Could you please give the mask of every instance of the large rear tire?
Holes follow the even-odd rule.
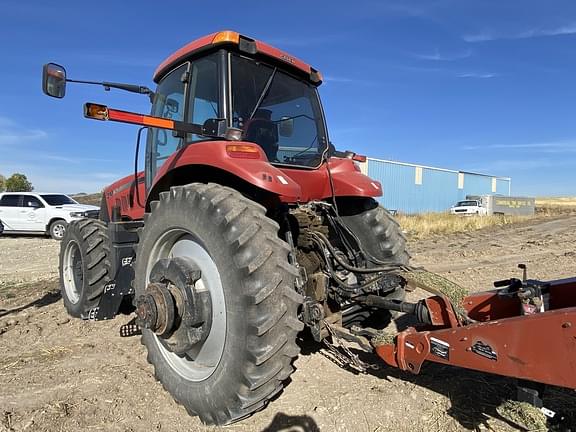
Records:
[[[342,219],[359,240],[363,249],[367,251],[371,256],[377,259],[381,263],[368,262],[368,267],[376,267],[382,265],[408,265],[410,258],[406,245],[406,239],[397,221],[392,214],[382,207],[373,199],[347,199],[339,205]],[[353,306],[343,311],[343,324],[348,327],[355,325],[367,325],[378,328],[382,328],[389,324],[392,318],[396,317],[397,313],[375,309]],[[405,300],[405,290],[400,288],[383,294],[387,299]]]
[[[147,214],[139,242],[135,267],[135,282],[136,298],[145,292],[154,265],[160,260],[175,258],[185,259],[201,270],[201,285],[210,292],[212,322],[207,338],[181,356],[172,352],[156,333],[143,328],[142,342],[148,348],[148,361],[154,366],[156,377],[168,392],[193,415],[198,415],[204,423],[221,425],[237,421],[264,407],[269,400],[280,391],[293,370],[292,363],[300,351],[295,342],[297,333],[304,327],[297,317],[302,297],[293,289],[297,272],[288,260],[289,246],[278,237],[278,224],[265,216],[265,208],[246,198],[233,189],[214,184],[192,184],[175,187],[160,194],[159,200],[151,203],[151,213]]]
[[[88,318],[91,310],[97,307],[101,296],[107,283],[111,281],[109,255],[109,240],[106,226],[103,222],[93,219],[82,219],[73,221],[68,225],[61,242],[59,266],[61,293],[65,307],[71,316],[79,318]]]

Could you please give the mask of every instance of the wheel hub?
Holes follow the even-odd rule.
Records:
[[[184,354],[206,339],[210,332],[212,316],[210,292],[204,288],[201,279],[201,272],[193,262],[185,257],[178,257],[170,259],[161,259],[155,264],[149,278],[150,282],[143,294],[136,299],[136,310],[139,325],[154,332],[158,336],[161,343],[169,350],[177,354]]]
[[[151,283],[147,288],[145,294],[138,299],[136,312],[139,318],[142,327],[152,330],[159,336],[164,337],[168,336],[175,324],[176,310],[174,300],[170,292],[164,284],[156,283]]]

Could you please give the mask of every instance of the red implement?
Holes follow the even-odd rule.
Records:
[[[398,334],[395,343],[376,346],[376,353],[389,365],[418,374],[425,360],[548,384],[576,389],[576,278],[549,282],[549,304],[546,311],[522,316],[520,299],[515,296],[504,295],[503,289],[475,294],[465,298],[463,305],[469,317],[476,322],[465,326],[452,319],[452,307],[448,306],[448,313],[439,315],[447,318],[421,330],[410,328]],[[437,304],[443,304],[439,297],[433,297],[426,302],[435,299]]]

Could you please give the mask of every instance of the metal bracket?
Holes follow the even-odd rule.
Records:
[[[106,285],[97,307],[91,309],[86,316],[82,316],[83,319],[99,321],[111,319],[115,317],[125,296],[134,294],[134,289],[131,284],[134,278],[133,262],[135,257],[135,253],[131,244],[118,249],[118,257],[121,265],[117,268],[115,279]]]
[[[545,390],[545,384],[524,380],[518,380],[517,387],[517,400],[520,402],[525,402],[537,408],[543,408],[543,403],[542,396]]]

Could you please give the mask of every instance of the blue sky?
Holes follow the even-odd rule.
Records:
[[[147,97],[117,91],[105,92],[99,87],[70,85],[65,100],[50,99],[41,93],[41,64],[52,60],[67,67],[69,78],[126,82],[151,86],[153,69],[170,53],[197,37],[222,29],[232,29],[277,46],[321,70],[326,80],[320,89],[332,142],[340,149],[349,149],[375,157],[512,177],[514,194],[545,195],[576,195],[576,1],[513,0],[343,1],[246,1],[194,2],[190,1],[150,2],[17,1],[3,0],[0,7],[0,173],[24,172],[40,191],[93,192],[131,171],[137,130],[133,126],[84,120],[81,107],[86,100],[136,112],[149,112]]]

